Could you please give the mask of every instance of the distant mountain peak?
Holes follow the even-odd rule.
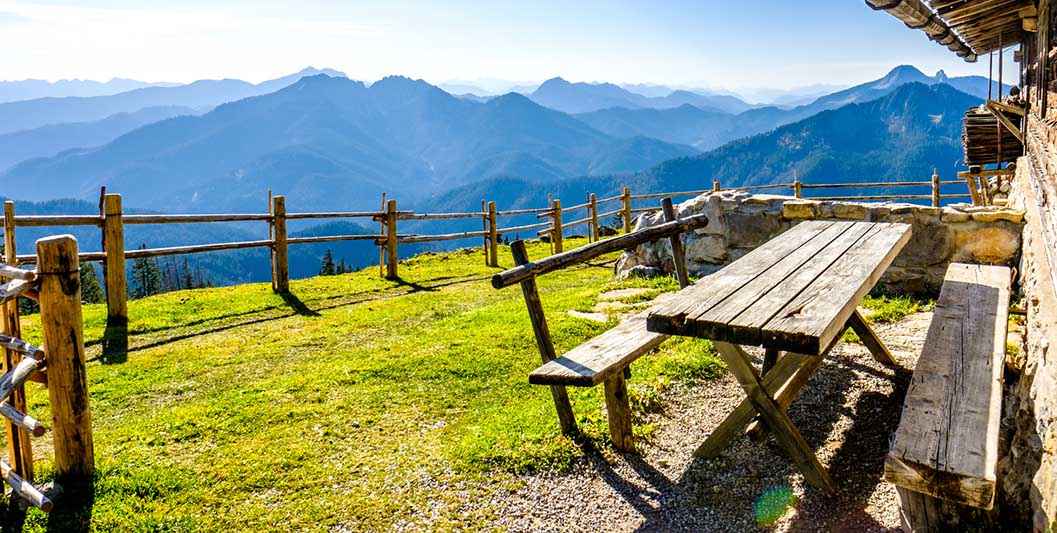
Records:
[[[949,79],[944,70],[940,69],[941,70],[938,70],[934,77],[937,81],[941,82],[945,82]]]

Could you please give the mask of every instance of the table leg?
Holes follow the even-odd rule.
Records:
[[[765,375],[774,367],[778,359],[779,354],[779,350],[772,348],[766,348],[762,365],[762,374]]]
[[[716,457],[732,440],[741,434],[743,429],[750,423],[757,412],[750,400],[746,398],[712,431],[706,439],[693,454],[698,457],[709,459]],[[763,385],[768,394],[773,394],[782,388],[789,379],[795,375],[803,362],[804,357],[797,354],[787,353],[763,379]]]
[[[769,426],[779,443],[796,464],[808,483],[816,487],[835,493],[836,485],[789,418],[769,395],[761,382],[746,353],[736,345],[724,342],[714,342],[715,347],[765,422]]]
[[[784,384],[774,396],[777,404],[782,411],[786,411],[799,394],[821,364],[824,358],[820,356],[805,356],[807,360],[802,364],[796,374]],[[746,432],[750,439],[757,443],[763,441],[767,434],[766,428],[758,421],[754,421],[749,426]]]
[[[871,353],[876,361],[892,366],[898,366],[898,364],[887,348],[881,341],[857,309],[856,309],[846,323],[858,336]]]

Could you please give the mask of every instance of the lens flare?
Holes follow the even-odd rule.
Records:
[[[761,525],[772,525],[783,516],[797,504],[798,500],[792,489],[786,486],[778,486],[767,489],[754,503],[754,516],[757,523]]]

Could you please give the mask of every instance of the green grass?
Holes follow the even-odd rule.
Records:
[[[272,531],[385,530],[400,524],[439,530],[476,528],[490,521],[489,494],[517,487],[518,472],[565,470],[577,456],[610,446],[601,387],[570,391],[586,439],[576,443],[561,435],[548,389],[527,384],[527,374],[540,362],[519,288],[492,289],[478,250],[415,257],[400,264],[401,282],[381,280],[375,268],[351,274],[292,281],[288,300],[273,294],[268,283],[179,292],[129,302],[128,355],[102,353],[122,332],[106,332],[104,307],[86,305],[84,312],[97,473],[94,504],[89,513],[67,518],[98,531]],[[571,317],[565,311],[590,307],[604,289],[641,284],[659,292],[677,288],[669,279],[614,282],[611,271],[613,257],[544,276],[537,280],[557,351],[565,351],[612,326]],[[655,427],[645,415],[664,409],[659,395],[674,381],[709,379],[723,368],[707,342],[678,339],[634,363],[630,391],[640,438],[648,439]],[[53,477],[48,436],[37,440],[38,482]],[[31,413],[48,421],[46,392],[32,384],[28,391]],[[31,510],[24,529],[40,532],[48,527],[46,514]],[[27,341],[40,342],[36,315],[23,318]],[[530,257],[545,256],[545,244],[529,245]],[[473,512],[462,504],[474,500]]]
[[[882,324],[896,322],[911,314],[920,312],[931,311],[935,306],[935,301],[919,299],[908,295],[895,296],[883,294],[872,294],[866,296],[859,305],[873,312],[864,316],[868,323]],[[844,333],[843,340],[847,342],[861,343],[860,337],[849,329]]]

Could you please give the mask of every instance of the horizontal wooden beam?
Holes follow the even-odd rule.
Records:
[[[14,472],[7,462],[0,460],[0,475],[6,483],[11,486],[14,493],[24,500],[30,503],[39,509],[45,512],[49,512],[53,507],[53,502],[38,489],[30,483]]]

